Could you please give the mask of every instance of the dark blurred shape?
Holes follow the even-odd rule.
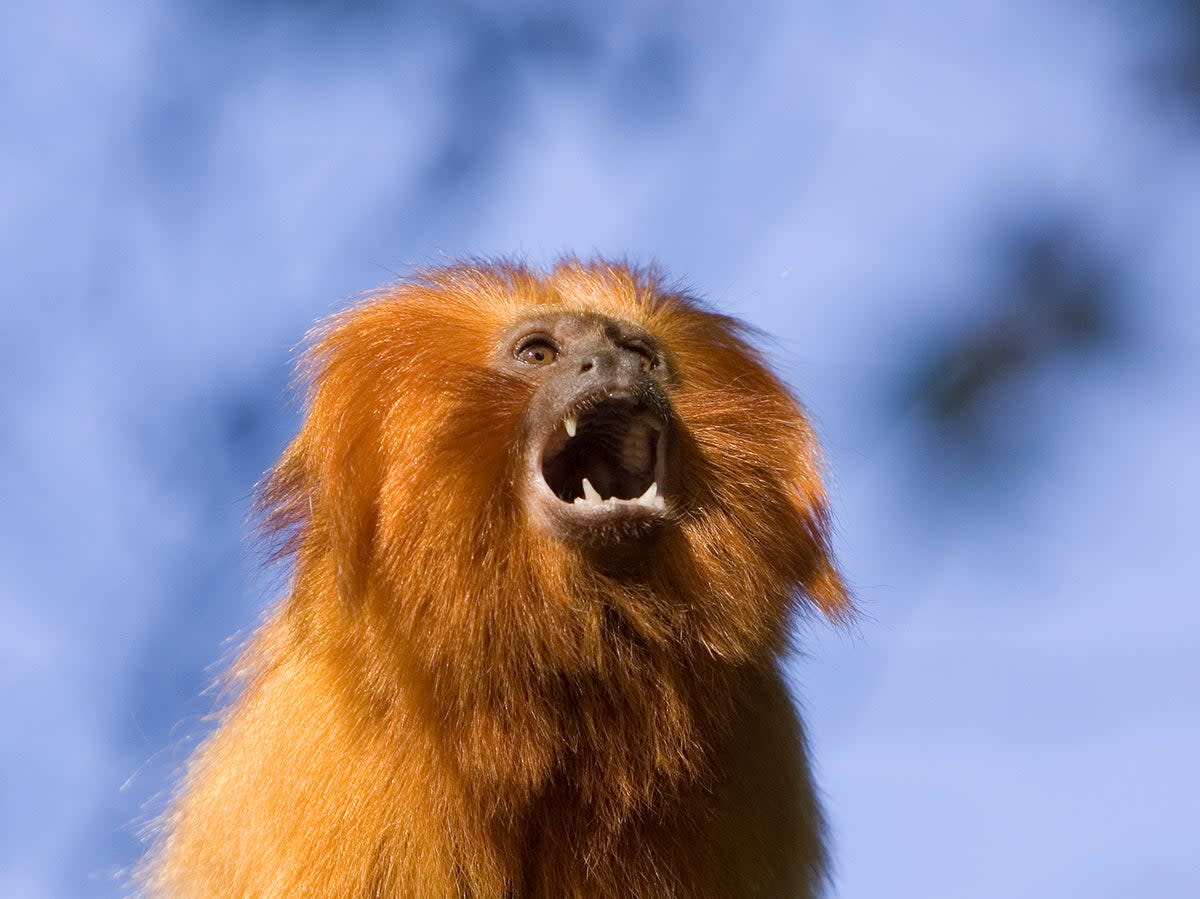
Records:
[[[1041,379],[1059,362],[1096,355],[1117,347],[1123,334],[1120,277],[1081,229],[1061,222],[1043,223],[1012,229],[1000,244],[999,285],[983,319],[942,337],[920,354],[906,383],[905,403],[915,405],[931,435],[941,444],[981,459],[1009,447],[1013,435],[1027,433],[1033,427]],[[1057,406],[1067,399],[1060,395],[1053,401]]]
[[[550,7],[481,10],[471,5],[448,5],[440,13],[461,47],[457,71],[451,82],[444,107],[447,111],[446,134],[432,166],[423,181],[426,192],[441,197],[484,169],[500,156],[499,146],[513,133],[525,110],[530,80],[559,80],[585,73],[599,58],[599,38],[594,23],[584,16]]]
[[[1173,76],[1174,86],[1196,103],[1200,105],[1200,0],[1171,0],[1171,6],[1176,10],[1176,35],[1179,45],[1170,72]]]
[[[1149,4],[1141,0],[1133,0],[1130,6],[1137,15],[1160,27],[1163,34],[1164,44],[1161,56],[1148,62],[1151,89],[1163,99],[1174,101],[1183,100],[1194,114],[1200,112],[1200,0],[1157,0]]]
[[[586,83],[608,97],[613,113],[644,131],[675,120],[685,105],[687,62],[671,18],[655,27],[629,33],[631,4],[587,2],[567,5],[531,0],[502,4],[463,0],[391,0],[222,0],[215,17],[207,6],[203,18],[223,28],[222,54],[230,59],[216,80],[235,80],[239,46],[251,52],[254,30],[283,26],[303,32],[309,40],[327,43],[335,55],[352,46],[359,52],[393,53],[395,35],[404,35],[400,48],[425,42],[452,47],[449,74],[436,102],[442,116],[439,136],[432,144],[429,161],[413,192],[396,198],[397,213],[408,221],[416,208],[429,223],[460,200],[473,205],[482,186],[514,155],[524,152],[537,86]],[[165,97],[143,143],[159,149],[168,166],[201,154],[207,132],[195,126],[175,127],[180,118],[203,122],[202,112],[194,109],[212,98]],[[379,78],[396,77],[384,65]],[[180,142],[191,142],[186,150],[176,153]]]

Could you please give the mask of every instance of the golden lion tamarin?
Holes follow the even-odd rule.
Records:
[[[428,271],[335,317],[319,330],[305,363],[311,384],[306,421],[262,487],[266,523],[295,558],[292,589],[232,668],[236,697],[191,761],[140,879],[146,894],[173,897],[468,897],[472,899],[588,897],[811,897],[823,878],[822,828],[799,727],[778,669],[792,612],[805,601],[836,618],[850,605],[829,549],[827,512],[814,437],[796,402],[748,343],[743,326],[664,286],[657,276],[620,265],[570,260],[543,275],[517,265],[461,265]]]

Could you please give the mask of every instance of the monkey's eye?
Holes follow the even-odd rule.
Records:
[[[535,335],[526,338],[516,345],[514,357],[525,364],[538,366],[551,364],[556,361],[559,352],[549,338],[541,335]]]
[[[659,366],[659,359],[656,353],[649,347],[639,341],[630,341],[625,347],[641,356],[640,367],[643,372],[648,372]]]

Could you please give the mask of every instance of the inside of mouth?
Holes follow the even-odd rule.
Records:
[[[655,481],[655,471],[661,427],[644,408],[630,404],[607,402],[578,414],[575,435],[567,438],[556,450],[547,452],[541,469],[546,483],[559,499],[572,504],[578,498],[588,499],[584,482],[585,478],[603,501],[611,498],[633,500],[643,496]],[[560,423],[558,437],[567,437]]]

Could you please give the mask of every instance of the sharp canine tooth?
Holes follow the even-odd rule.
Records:
[[[569,437],[573,437],[576,435],[577,427],[577,421],[575,416],[571,415],[566,417],[564,421],[564,427]]]
[[[586,477],[582,479],[582,487],[587,502],[603,502],[602,498],[598,492]]]
[[[657,488],[657,483],[654,481],[638,499],[637,501],[642,504],[653,507],[656,506]]]

